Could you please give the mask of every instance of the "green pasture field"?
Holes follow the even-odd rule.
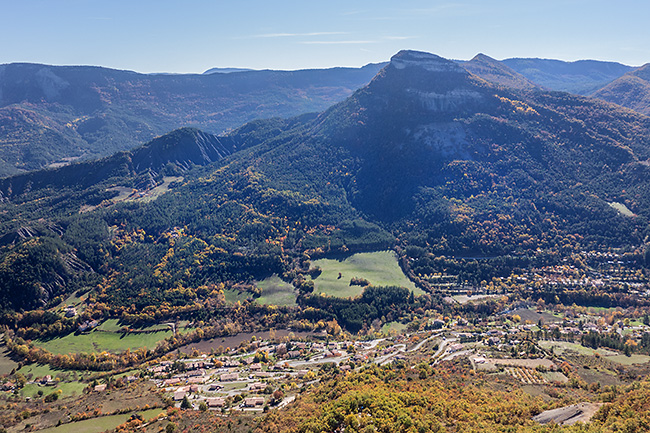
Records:
[[[24,366],[17,371],[22,374],[26,377],[31,374],[31,378],[40,378],[49,375],[53,378],[60,377],[60,378],[67,377],[71,374],[75,373],[86,376],[87,372],[68,370],[54,369],[48,365],[38,364],[30,364]]]
[[[44,433],[97,433],[115,429],[119,425],[124,423],[129,420],[131,414],[122,414],[120,415],[115,415],[99,417],[81,421],[64,424],[58,426],[45,429],[38,431]],[[166,412],[162,409],[152,409],[147,411],[137,412],[146,420],[153,418],[160,414]]]
[[[618,353],[604,348],[594,349],[583,346],[579,344],[561,341],[551,341],[543,340],[538,342],[541,348],[547,349],[552,348],[555,353],[562,355],[567,351],[572,351],[581,355],[585,355],[589,356],[594,355],[597,353],[610,359],[614,358]]]
[[[397,258],[393,250],[369,253],[359,253],[348,257],[344,260],[326,259],[320,259],[312,262],[312,267],[321,267],[322,273],[314,279],[315,287],[314,292],[337,297],[355,297],[363,293],[363,287],[358,285],[350,286],[350,280],[354,277],[365,279],[375,286],[398,286],[408,288],[417,296],[425,293],[416,287],[414,283],[406,277],[399,266]]]
[[[296,305],[296,300],[297,296],[293,285],[282,280],[276,275],[272,275],[272,276],[256,283],[256,286],[262,289],[262,293],[260,297],[256,299],[256,302],[260,304],[267,304],[281,306],[291,306]]]
[[[116,319],[108,319],[97,327],[96,329],[109,332],[119,332],[122,327],[122,326],[119,325],[119,321]]]
[[[633,354],[629,356],[624,355],[608,356],[607,359],[620,364],[625,365],[640,364],[644,364],[650,361],[650,356],[638,354]]]
[[[61,396],[62,398],[76,395],[81,395],[87,384],[79,382],[60,382],[53,386],[43,386],[35,384],[26,384],[20,391],[22,396],[27,397],[37,397],[39,390],[43,391],[43,395],[45,396],[58,390],[62,390]]]
[[[397,334],[402,332],[403,331],[407,328],[407,325],[397,322],[388,322],[390,323],[386,323],[382,326],[381,331],[384,334],[391,334],[391,332],[393,332]]]
[[[224,295],[226,303],[230,304],[234,304],[238,301],[243,302],[251,296],[251,294],[247,292],[241,292],[237,290],[225,289],[224,291]]]
[[[129,349],[146,348],[150,349],[155,348],[158,342],[172,335],[171,331],[162,331],[151,333],[130,333],[125,335],[121,333],[113,332],[103,332],[97,329],[85,334],[70,334],[63,337],[46,340],[36,340],[35,344],[54,354],[87,353],[107,351],[116,353]],[[107,327],[112,327],[111,323]]]

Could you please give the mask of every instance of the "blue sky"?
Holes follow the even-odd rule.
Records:
[[[650,63],[650,2],[643,0],[557,0],[375,1],[333,0],[318,1],[200,0],[0,0],[0,63],[23,62],[95,65],[146,72],[200,73],[212,67],[239,67],[283,69],[319,68],[337,66],[356,66],[387,60],[400,49],[417,49],[456,59],[468,59],[481,52],[497,59],[513,57],[535,57],[568,60],[591,59],[615,61],[631,65]]]

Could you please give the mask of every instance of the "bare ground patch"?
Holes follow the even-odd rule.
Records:
[[[559,425],[571,425],[580,422],[588,422],[601,407],[603,403],[594,403],[584,402],[556,409],[545,411],[533,417],[533,420],[542,424],[553,422]]]

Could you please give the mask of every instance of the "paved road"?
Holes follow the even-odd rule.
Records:
[[[427,338],[423,340],[411,349],[408,351],[411,352],[416,351],[420,349],[426,342],[434,338],[438,337],[443,333],[436,333],[438,334],[433,334]]]
[[[450,339],[443,340],[435,354],[432,357],[434,360],[432,364],[436,364],[440,360],[439,357],[442,353],[443,354],[446,349],[446,346],[458,340],[454,338]]]

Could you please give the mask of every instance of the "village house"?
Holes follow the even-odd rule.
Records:
[[[177,385],[181,382],[179,378],[171,378],[163,381],[163,385],[164,387]]]
[[[234,381],[239,380],[239,378],[238,373],[225,373],[220,375],[220,381],[224,382],[227,381]]]
[[[287,357],[291,359],[300,357],[301,356],[301,352],[298,350],[292,350],[287,353]]]
[[[206,365],[205,362],[201,361],[196,361],[198,362],[190,362],[185,364],[187,370],[203,369]]]
[[[149,369],[149,371],[155,374],[163,373],[163,372],[167,371],[167,367],[166,366],[158,365],[160,366],[156,366]]]
[[[247,407],[255,407],[264,405],[264,398],[262,397],[249,397],[244,399],[244,406]]]
[[[193,370],[187,373],[187,376],[193,377],[202,376],[206,375],[206,371],[203,369],[196,369],[198,370]]]
[[[238,367],[240,364],[238,360],[228,358],[227,360],[223,362],[223,366],[226,367],[230,368],[234,367]]]
[[[85,332],[89,331],[98,326],[99,326],[99,322],[95,320],[91,320],[93,321],[86,321],[79,325],[78,330],[80,332]]]
[[[207,398],[206,400],[208,407],[224,407],[225,405],[225,399],[220,397],[216,397],[212,398]]]
[[[51,375],[47,375],[40,379],[39,383],[42,385],[54,385],[54,380],[53,380]]]
[[[253,383],[249,383],[248,386],[248,390],[251,392],[255,392],[264,391],[264,388],[266,388],[266,384],[261,382],[255,382]]]

